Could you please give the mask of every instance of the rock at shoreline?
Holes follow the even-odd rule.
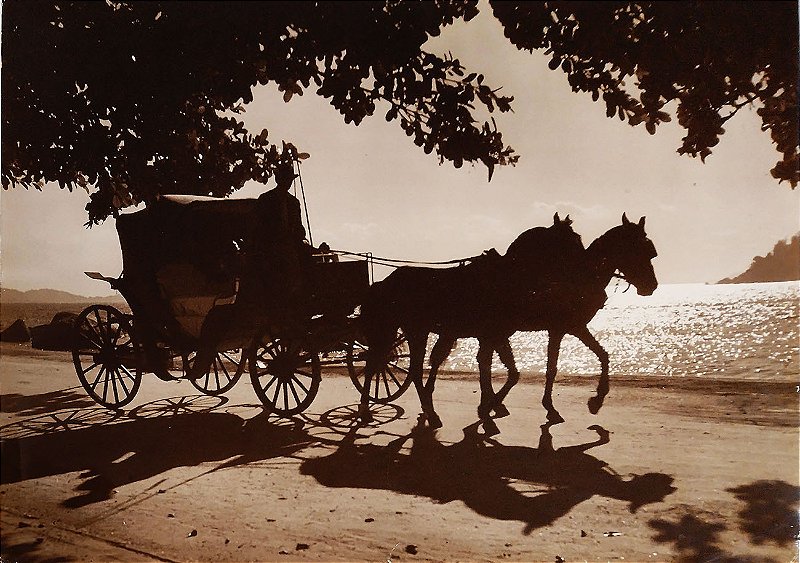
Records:
[[[7,342],[22,343],[30,341],[31,337],[30,331],[25,323],[23,319],[17,319],[14,323],[0,333],[0,341]]]
[[[53,318],[49,324],[36,326],[30,329],[31,341],[31,346],[36,349],[62,351],[71,351],[73,343],[73,329],[77,314],[66,312],[59,312]]]

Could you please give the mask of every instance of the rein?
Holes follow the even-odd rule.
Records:
[[[395,259],[381,257],[377,257],[367,253],[357,253],[340,250],[331,250],[332,253],[350,256],[355,256],[365,258],[380,265],[396,268],[406,265],[425,266],[434,266],[465,265],[481,258],[482,255],[475,256],[445,261],[432,262]]]

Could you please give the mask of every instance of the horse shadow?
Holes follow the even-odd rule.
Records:
[[[427,497],[440,504],[459,500],[476,513],[495,519],[523,522],[526,535],[557,520],[581,503],[596,495],[626,501],[632,513],[647,504],[661,502],[675,490],[672,477],[661,472],[624,477],[616,473],[603,461],[586,453],[590,449],[609,442],[609,433],[600,426],[589,427],[598,433],[598,440],[589,443],[553,449],[549,424],[542,425],[539,447],[506,446],[477,434],[478,423],[466,428],[463,441],[450,445],[441,444],[428,426],[418,425],[408,436],[400,436],[385,446],[355,444],[353,440],[343,440],[337,450],[328,456],[304,460],[299,471],[326,486],[388,490],[404,494]],[[401,450],[409,439],[412,444],[407,454]]]

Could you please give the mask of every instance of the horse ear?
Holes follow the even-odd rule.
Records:
[[[625,225],[630,224],[630,222],[627,217],[625,212],[624,214],[623,212],[622,219],[622,224]]]
[[[567,225],[569,226],[573,224],[573,222],[568,214],[565,218],[563,222]]]
[[[557,225],[559,222],[560,224],[560,219],[558,213],[559,212],[556,212],[553,217],[554,225]]]
[[[639,221],[638,224],[641,228],[644,228],[645,224],[645,216],[642,216]]]

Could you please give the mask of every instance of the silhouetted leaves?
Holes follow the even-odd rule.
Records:
[[[476,1],[327,3],[295,2],[241,3],[84,3],[11,1],[3,5],[3,186],[41,187],[45,181],[56,181],[62,189],[84,188],[92,194],[87,209],[90,223],[96,223],[130,205],[153,200],[160,193],[228,195],[249,180],[268,181],[279,158],[306,158],[308,153],[286,152],[269,139],[267,129],[253,136],[236,116],[253,99],[252,88],[257,84],[275,84],[286,102],[312,88],[342,114],[345,122],[358,124],[381,104],[391,107],[385,118],[396,120],[417,145],[437,154],[441,162],[483,162],[487,167],[517,162],[512,149],[506,146],[495,126],[480,123],[473,115],[476,96],[486,111],[509,111],[511,100],[465,78],[460,61],[423,52],[422,45],[445,25],[477,15]]]
[[[798,67],[797,3],[793,2],[680,2],[491,2],[494,14],[503,24],[506,37],[521,50],[545,49],[550,56],[549,69],[565,71],[573,91],[589,92],[595,102],[602,97],[608,118],[616,116],[634,126],[642,124],[653,135],[659,124],[670,120],[664,106],[675,101],[678,123],[688,131],[677,152],[706,159],[724,131],[723,124],[743,106],[753,105],[782,157],[770,173],[780,181],[787,180],[794,188],[799,180],[797,83]]]
[[[737,499],[745,502],[746,506],[739,512],[741,529],[747,533],[754,544],[759,545],[770,542],[783,546],[788,545],[798,538],[798,508],[800,508],[800,488],[783,481],[771,481],[763,480],[727,490],[735,495]]]
[[[78,187],[90,192],[89,223],[96,223],[132,204],[151,201],[160,193],[228,195],[250,180],[269,181],[279,160],[306,155],[269,139],[266,129],[254,136],[237,117],[252,100],[254,85],[274,84],[286,102],[311,90],[329,101],[347,123],[358,124],[376,112],[399,125],[417,146],[456,167],[481,161],[491,176],[496,165],[514,164],[518,158],[486,113],[511,111],[512,97],[503,96],[477,72],[468,72],[452,54],[437,56],[422,49],[426,41],[457,20],[469,21],[478,13],[476,0],[438,0],[434,2],[152,2],[62,2],[38,0],[9,0],[3,4],[2,185],[41,189],[48,180],[70,191]],[[546,49],[551,69],[564,71],[573,90],[603,101],[607,114],[654,133],[670,116],[666,106],[674,102],[678,122],[687,132],[677,152],[706,159],[724,131],[723,124],[743,106],[753,105],[782,157],[771,174],[796,186],[798,178],[796,3],[525,2],[492,2],[492,8],[512,43],[522,49]]]

